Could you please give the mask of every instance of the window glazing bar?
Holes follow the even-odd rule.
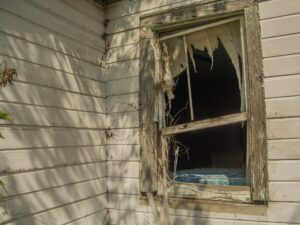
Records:
[[[186,40],[186,36],[183,36],[184,44],[185,56],[186,62],[187,68],[186,66],[187,72],[188,89],[189,98],[190,112],[190,114],[191,120],[194,121],[194,116],[193,105],[192,94],[191,87],[190,70],[189,66],[188,53]]]

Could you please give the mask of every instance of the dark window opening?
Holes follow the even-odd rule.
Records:
[[[177,181],[188,182],[199,182],[199,180],[194,180],[195,174],[209,173],[211,175],[216,175],[216,180],[211,181],[211,184],[217,184],[213,182],[219,182],[219,178],[217,175],[227,176],[230,172],[236,179],[238,174],[238,179],[233,183],[228,183],[228,185],[246,185],[245,177],[246,157],[247,156],[246,151],[246,133],[247,128],[246,124],[239,123],[231,125],[206,129],[198,131],[179,134],[173,136],[175,144],[170,144],[169,155],[169,167],[172,175],[176,174],[179,178],[176,178]],[[178,157],[176,155],[176,148],[179,147]]]
[[[214,51],[213,56],[213,63],[206,50],[202,51],[193,48],[193,55],[196,67],[196,71],[195,72],[191,58],[189,56],[189,62],[194,114],[196,120],[211,118],[228,114],[236,113],[241,111],[241,98],[237,76],[237,74],[231,60],[222,43],[219,40],[219,48]],[[170,113],[167,116],[167,125],[170,126],[177,124],[186,123],[191,121],[190,114],[188,91],[187,74],[186,69],[183,72],[174,78],[175,84],[174,93],[175,97],[171,103],[171,108],[166,111]],[[240,68],[242,63],[240,58]]]

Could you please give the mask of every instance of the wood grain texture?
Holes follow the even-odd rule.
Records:
[[[249,92],[249,117],[250,133],[249,137],[250,149],[250,155],[249,159],[250,165],[250,175],[252,195],[252,200],[266,202],[268,201],[268,179],[267,164],[268,156],[267,158],[266,124],[266,117],[264,97],[263,80],[262,54],[261,52],[260,31],[258,10],[257,6],[245,8],[246,44],[247,42],[247,65]]]
[[[167,127],[162,129],[162,135],[172,135],[176,134],[189,132],[209,128],[227,125],[229,124],[240,123],[247,121],[248,116],[247,113],[236,113],[238,114],[233,114],[219,117],[192,122],[183,124],[175,125],[177,126]]]

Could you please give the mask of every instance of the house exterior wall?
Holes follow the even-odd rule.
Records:
[[[262,41],[266,109],[267,113],[268,159],[270,203],[265,212],[247,213],[238,211],[225,212],[226,210],[219,212],[212,210],[202,210],[170,209],[172,224],[203,224],[207,225],[242,224],[252,225],[257,224],[291,224],[300,223],[300,172],[300,131],[300,99],[299,95],[300,73],[299,55],[300,29],[300,2],[296,0],[269,0],[260,2],[259,9],[261,24],[261,43]],[[149,224],[153,219],[150,206],[141,204],[139,188],[139,147],[138,119],[139,42],[139,19],[141,15],[157,12],[206,0],[175,1],[171,0],[146,0],[134,1],[124,0],[111,5],[107,10],[106,15],[109,22],[106,28],[108,52],[106,60],[107,64],[107,101],[108,125],[111,129],[112,135],[107,141],[108,206],[111,224],[125,225],[130,224]]]
[[[81,0],[1,0],[0,5],[0,63],[6,61],[9,66],[16,69],[18,74],[14,86],[8,86],[0,90],[0,110],[6,112],[12,116],[12,121],[5,122],[1,120],[0,131],[5,139],[0,139],[0,180],[4,182],[6,190],[1,192],[4,196],[0,203],[0,224],[22,225],[53,224],[105,224],[107,190],[105,152],[104,145],[105,141],[106,111],[105,73],[104,68],[99,66],[104,52],[105,43],[103,39],[104,27],[104,10],[91,1]]]

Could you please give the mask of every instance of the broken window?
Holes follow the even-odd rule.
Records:
[[[220,6],[218,1],[213,1],[209,4],[202,4],[189,6],[142,17],[141,24],[139,91],[140,107],[140,145],[141,149],[140,178],[140,190],[142,194],[151,193],[159,198],[167,205],[167,198],[172,198],[173,203],[180,204],[188,199],[198,208],[196,199],[246,203],[253,202],[266,203],[268,199],[266,122],[261,49],[260,27],[257,4],[251,1],[242,0],[238,1],[224,0],[226,7]]]
[[[166,104],[165,111],[166,127],[162,129],[162,134],[168,141],[169,174],[177,182],[197,183],[211,185],[234,185],[241,186],[249,184],[247,167],[248,163],[247,139],[249,127],[247,122],[248,114],[246,89],[245,68],[244,64],[245,58],[243,51],[244,45],[243,29],[241,16],[185,30],[161,38],[161,53]]]

